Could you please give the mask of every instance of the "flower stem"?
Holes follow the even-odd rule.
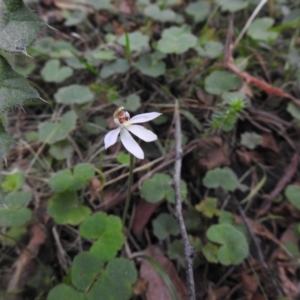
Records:
[[[128,180],[127,195],[124,209],[122,218],[123,226],[125,229],[126,218],[128,211],[130,201],[131,197],[131,191],[133,180],[133,176],[134,162],[134,158],[132,154],[130,154],[129,174]]]

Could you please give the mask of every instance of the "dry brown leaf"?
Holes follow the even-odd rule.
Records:
[[[254,296],[256,292],[258,285],[257,281],[254,275],[253,274],[249,275],[245,269],[241,274],[241,276],[243,283],[244,288],[243,290],[245,294],[247,300],[251,300]]]
[[[279,153],[280,151],[278,146],[272,134],[268,134],[266,133],[262,135],[263,139],[261,146],[264,148],[269,149],[276,153]]]
[[[146,300],[172,300],[172,298],[167,287],[164,282],[160,276],[151,265],[148,261],[142,259],[140,270],[140,277],[144,279],[148,282],[148,289],[145,294]],[[187,289],[184,283],[180,279],[174,266],[170,260],[166,257],[158,247],[154,246],[149,246],[143,253],[153,258],[161,267],[168,275],[173,283],[178,295],[180,300],[184,300],[188,299],[188,294]]]
[[[89,192],[90,190],[90,201],[92,201],[93,202],[94,200],[99,198],[99,193],[101,189],[101,184],[100,180],[96,177],[93,177],[90,181]]]

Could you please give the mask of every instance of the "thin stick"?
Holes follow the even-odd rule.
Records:
[[[246,23],[244,27],[240,33],[238,37],[234,43],[233,48],[235,48],[243,37],[245,33],[248,29],[251,24],[261,9],[267,1],[268,0],[261,0],[261,2],[259,3]]]
[[[196,300],[195,292],[195,288],[192,264],[192,257],[194,253],[194,248],[190,245],[182,213],[181,189],[180,188],[181,173],[182,159],[182,144],[181,125],[178,100],[174,100],[176,101],[175,110],[175,159],[175,167],[173,181],[174,181],[175,201],[175,216],[179,224],[181,234],[184,246],[184,252],[186,268],[186,273],[188,286],[189,296],[189,300]]]
[[[126,218],[129,206],[131,195],[131,189],[133,181],[133,176],[134,162],[134,158],[132,154],[130,154],[129,174],[128,180],[127,195],[124,209],[122,218],[123,226],[125,229]]]

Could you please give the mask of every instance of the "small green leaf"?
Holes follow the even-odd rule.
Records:
[[[53,217],[58,224],[64,224],[77,225],[83,221],[91,212],[89,208],[83,205],[79,205],[77,195],[75,192],[67,191],[65,192],[56,194],[50,198],[49,202],[48,211],[49,215]]]
[[[196,210],[202,213],[208,218],[213,218],[211,217],[216,216],[219,214],[219,210],[217,208],[217,199],[208,197],[203,200],[198,204],[195,207]]]
[[[92,52],[92,57],[97,60],[109,61],[114,60],[116,59],[115,52],[111,50],[96,50]]]
[[[177,27],[174,26],[163,30],[162,36],[160,40],[158,42],[157,49],[163,53],[172,53],[181,54],[185,52],[189,49],[195,46],[197,42],[197,38],[192,34],[191,35],[190,30],[187,26]]]
[[[223,169],[219,168],[217,168],[208,171],[203,179],[203,184],[208,188],[216,188],[221,187],[226,190],[231,191],[235,190],[237,188],[238,184],[238,180],[236,175],[230,168],[224,167]]]
[[[187,198],[187,194],[188,194],[186,182],[182,180],[180,180],[180,187],[181,197],[181,201],[183,201]],[[171,182],[170,185],[166,195],[166,199],[171,203],[175,203],[175,194],[174,189],[171,185]]]
[[[215,245],[209,242],[203,246],[202,251],[203,255],[204,255],[208,262],[213,263],[217,263],[219,262],[218,257],[218,250],[219,250],[218,246]]]
[[[50,178],[49,183],[51,189],[57,193],[63,192],[69,189],[70,186],[73,180],[73,177],[70,170],[66,169],[67,170],[62,170],[56,173]]]
[[[242,85],[242,79],[236,75],[231,73],[227,71],[215,71],[211,73],[205,78],[205,89],[208,93],[216,95],[220,95],[224,92],[226,92],[233,89],[239,89]]]
[[[6,51],[11,52],[22,52],[26,51],[26,48],[31,45],[39,33],[45,25],[45,22],[37,16],[24,4],[22,0],[2,0],[0,3],[0,39],[1,43],[0,48]]]
[[[139,31],[134,31],[136,32],[129,33],[128,35],[130,47],[130,51],[133,52],[140,52],[143,50],[147,50],[149,47],[149,37],[143,34]],[[125,34],[123,34],[123,35],[119,37],[117,41],[120,45],[124,46],[126,45],[126,41]]]
[[[201,222],[201,217],[199,213],[194,208],[190,207],[189,206],[188,210],[183,212],[183,214],[185,225],[187,229],[187,230],[191,230],[199,228],[199,226]]]
[[[85,291],[94,281],[98,275],[102,272],[103,264],[100,258],[96,255],[92,253],[88,252],[80,252],[75,258],[72,265],[71,275],[73,284],[77,289],[81,291]]]
[[[0,158],[2,159],[6,157],[13,143],[13,139],[11,135],[7,133],[1,121],[0,124],[0,142],[1,140],[0,147]],[[0,100],[1,98],[1,86],[0,88]],[[1,60],[1,56],[0,58]],[[1,69],[0,71],[1,73]]]
[[[159,6],[155,4],[150,4],[152,5],[147,6],[144,11],[145,15],[149,17],[154,20],[162,22],[171,22],[176,20],[176,14],[173,10],[169,9],[165,9],[161,10]]]
[[[216,3],[219,4],[222,10],[222,11],[226,11],[231,12],[231,13],[236,12],[243,9],[247,7],[249,3],[248,2],[247,0],[215,0]]]
[[[194,19],[195,23],[202,22],[207,18],[210,13],[210,3],[205,2],[201,1],[197,1],[199,2],[189,3],[187,6],[185,10],[187,14],[192,15]]]
[[[170,185],[172,180],[170,176],[165,174],[160,173],[156,173],[153,177],[144,181],[142,185],[141,192],[142,197],[147,201],[152,203],[156,203],[162,200],[166,197],[166,195],[170,189]]]
[[[23,207],[19,209],[8,209],[4,207],[0,207],[0,227],[18,227],[23,225],[31,219],[31,217],[32,213],[30,209]]]
[[[12,210],[16,210],[24,206],[29,203],[32,197],[32,194],[28,191],[15,191],[10,193],[5,196],[4,203],[8,209]]]
[[[17,173],[10,174],[6,176],[5,177],[1,184],[1,188],[2,187],[4,191],[15,191],[21,188],[24,183],[25,179],[24,172],[15,172]]]
[[[100,77],[103,79],[105,79],[117,73],[123,74],[127,72],[129,70],[130,66],[127,60],[119,58],[114,62],[113,62],[110,64],[103,66],[100,72]]]
[[[67,141],[62,141],[56,143],[50,147],[49,152],[56,160],[63,160],[71,158],[72,155],[74,151],[72,144]]]
[[[37,91],[31,86],[30,86],[25,78],[14,71],[13,70],[5,59],[0,54],[0,113],[8,110],[18,106],[22,106],[27,101],[39,98]],[[7,142],[10,140],[6,138]],[[1,43],[2,43],[1,37],[0,39]],[[6,147],[3,148],[6,149]]]
[[[278,34],[279,33],[270,30],[270,29],[274,23],[274,19],[267,17],[263,17],[265,18],[259,18],[253,21],[248,30],[247,33],[252,39],[257,40],[268,42],[272,42],[277,38]]]
[[[249,253],[249,249],[247,241],[245,236],[238,230],[230,224],[216,224],[218,225],[213,225],[207,230],[206,234],[207,238],[211,241],[222,245],[218,251],[218,259],[220,263],[227,266],[231,264],[238,265],[247,257]]]
[[[213,41],[209,41],[205,43],[203,47],[197,47],[196,49],[199,55],[203,57],[207,57],[212,59],[216,58],[220,55],[222,54],[223,48],[223,44],[219,42]]]
[[[76,127],[76,122],[77,116],[75,112],[73,111],[69,111],[62,116],[60,123],[46,122],[40,124],[39,127],[39,140],[48,144],[53,144],[66,138],[71,131],[73,131]]]
[[[149,54],[145,54],[147,55],[140,56],[138,60],[135,65],[136,67],[142,74],[153,77],[157,77],[162,75],[165,74],[166,69],[165,64],[165,63],[160,60],[154,59],[153,55]]]
[[[87,295],[87,300],[92,300],[99,299],[99,295],[101,295],[101,299],[110,300],[127,300],[131,298],[132,294],[132,285],[136,282],[137,278],[137,272],[135,268],[133,263],[129,260],[124,258],[115,258],[108,263],[105,270],[98,278]]]
[[[82,10],[76,10],[70,13],[65,22],[64,23],[65,26],[73,26],[77,25],[81,23],[86,19],[87,15],[87,10],[83,9],[83,7],[82,6]]]
[[[47,300],[70,299],[75,300],[86,300],[84,294],[77,291],[73,288],[65,284],[60,284],[51,289],[47,297]]]
[[[288,185],[285,190],[285,195],[288,201],[295,207],[299,210],[300,210],[300,186],[296,185]]]
[[[114,101],[114,104],[120,107],[121,106],[125,107],[125,110],[129,111],[134,112],[140,108],[141,106],[141,101],[140,97],[136,94],[130,94],[124,99],[122,99]]]
[[[178,235],[180,231],[178,225],[178,224],[174,217],[169,214],[165,213],[162,213],[152,222],[153,226],[153,232],[156,236],[157,238],[161,240],[165,239],[170,235],[174,235],[174,236]]]
[[[73,75],[73,71],[74,70],[69,67],[65,66],[61,67],[60,65],[60,61],[57,59],[53,59],[48,61],[47,62],[41,71],[41,74],[43,78],[46,82],[54,82],[58,83],[62,82],[66,79]]]
[[[54,97],[57,102],[57,103],[61,103],[66,105],[75,104],[83,104],[88,102],[92,102],[94,98],[94,96],[89,87],[75,84],[69,86],[61,88],[58,91],[54,96]]]
[[[184,258],[184,248],[182,240],[177,239],[168,245],[168,249],[167,253],[169,258],[174,260],[178,260],[182,267],[183,266],[185,265]]]
[[[290,102],[287,107],[287,111],[298,121],[300,121],[300,110],[299,106],[291,102]]]
[[[103,212],[99,212],[85,219],[85,221],[81,224],[80,229],[80,233],[84,238],[91,239],[98,239],[93,245],[90,250],[93,253],[97,254],[99,258],[103,261],[108,261],[113,258],[123,245],[124,239],[121,220],[117,216],[108,215]]]
[[[262,136],[254,132],[246,132],[241,135],[241,144],[248,148],[252,150],[253,149],[257,147],[255,146],[261,145],[261,144],[263,140]]]
[[[119,163],[123,165],[128,165],[130,161],[130,155],[127,153],[120,153],[119,155],[118,153],[117,159],[118,163]]]

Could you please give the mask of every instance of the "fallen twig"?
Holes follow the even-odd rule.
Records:
[[[194,251],[193,247],[190,245],[182,213],[181,189],[180,188],[181,173],[182,159],[182,143],[181,124],[178,100],[174,100],[176,101],[175,110],[175,159],[175,167],[173,181],[174,179],[175,203],[175,215],[178,221],[183,242],[184,246],[184,252],[186,268],[187,284],[188,284],[189,300],[196,300],[195,292],[195,288],[192,264],[192,258]]]

